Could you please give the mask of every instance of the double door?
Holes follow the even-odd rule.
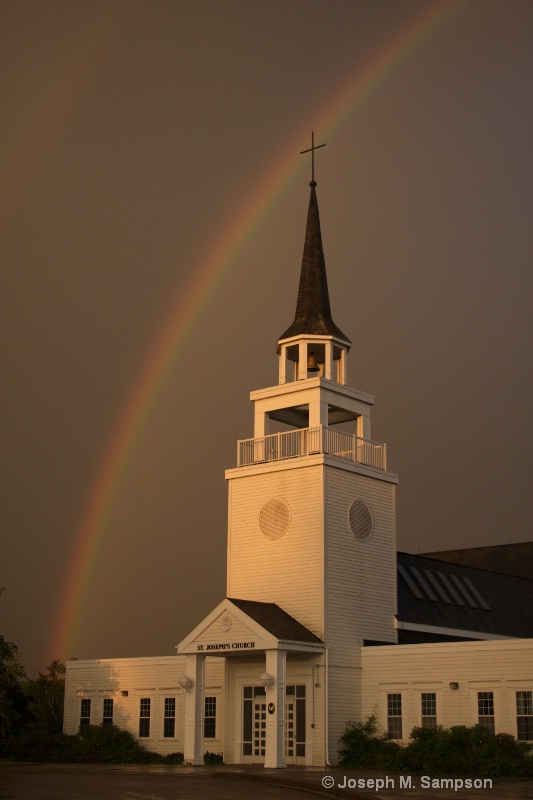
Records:
[[[243,763],[261,764],[265,762],[266,746],[266,732],[268,711],[265,686],[244,686],[243,691]],[[285,758],[287,764],[305,764],[306,703],[305,694],[305,685],[287,685],[286,690],[285,717]]]

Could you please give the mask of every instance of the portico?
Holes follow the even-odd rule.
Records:
[[[325,729],[322,721],[316,722],[314,713],[316,688],[312,678],[320,667],[325,648],[322,640],[275,604],[225,598],[177,647],[177,655],[185,655],[185,674],[178,679],[185,693],[184,755],[186,764],[203,765],[204,746],[203,731],[205,662],[207,656],[225,657],[226,719],[227,760],[236,763],[264,763],[265,768],[284,768],[287,764],[287,755],[292,762],[312,763],[313,737]],[[290,689],[287,693],[287,670],[290,674]]]

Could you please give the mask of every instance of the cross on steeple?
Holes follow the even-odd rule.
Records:
[[[300,154],[304,154],[308,152],[312,152],[312,180],[311,185],[316,185],[314,177],[314,151],[326,145],[325,143],[314,147],[314,132],[312,132],[312,144],[311,148],[305,150],[300,152]]]

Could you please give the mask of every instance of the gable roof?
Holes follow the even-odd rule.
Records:
[[[276,604],[232,598],[228,598],[231,602],[257,623],[279,640],[323,644],[322,640]]]
[[[504,636],[528,638],[533,636],[533,581],[525,578],[497,573],[417,555],[398,553],[398,621],[452,629]]]
[[[269,649],[280,649],[303,652],[315,652],[323,649],[324,645],[321,639],[276,604],[230,598],[225,598],[185,637],[178,644],[176,648],[177,654],[230,655],[248,655]]]

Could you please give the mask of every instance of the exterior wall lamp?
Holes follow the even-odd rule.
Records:
[[[259,680],[261,684],[262,685],[267,688],[269,688],[273,686],[275,682],[273,676],[268,673],[265,672],[260,675]]]
[[[180,677],[178,681],[181,688],[183,688],[186,692],[193,686],[193,682],[190,677],[189,677],[185,675]]]
[[[458,690],[459,688],[459,683],[457,682],[450,682],[450,684],[449,685],[451,690]]]

